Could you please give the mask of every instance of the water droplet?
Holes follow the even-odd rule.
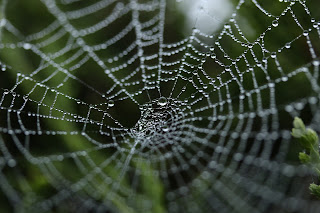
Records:
[[[304,36],[308,36],[309,33],[308,30],[304,30],[303,33]]]
[[[113,107],[115,103],[114,102],[113,100],[109,100],[108,103],[108,107]]]
[[[9,167],[13,167],[16,166],[16,161],[13,159],[9,159],[11,160],[7,160],[9,161],[7,162]]]
[[[289,49],[291,46],[291,42],[290,44],[289,42],[285,44],[285,48]]]
[[[169,127],[166,125],[165,124],[162,128],[162,129],[164,132],[168,132],[169,131]]]
[[[312,104],[316,104],[318,100],[317,99],[316,97],[310,97],[309,99],[309,103]]]
[[[272,57],[270,58],[276,58],[276,53],[274,52],[272,52],[270,56]]]
[[[57,160],[62,161],[63,161],[64,157],[65,156],[60,155],[58,157],[57,155]]]
[[[1,68],[1,69],[3,72],[6,71],[6,65],[2,65]]]
[[[271,83],[268,83],[268,86],[271,88],[275,87],[275,85],[272,81]]]
[[[30,43],[25,43],[24,45],[23,43],[23,48],[27,50],[31,49],[31,47],[32,47]]]
[[[167,103],[167,99],[165,97],[161,97],[158,99],[158,103],[156,103],[160,106],[165,106]]]
[[[314,23],[313,26],[314,28],[318,28],[318,23]]]
[[[0,22],[0,27],[1,27],[5,26],[6,22],[6,19],[1,19]]]
[[[288,77],[287,76],[283,76],[281,79],[283,80],[281,81],[285,81],[284,82],[288,80]]]
[[[320,65],[320,61],[319,60],[315,60],[312,62],[314,66],[319,66]]]
[[[277,20],[273,20],[275,21],[272,21],[272,25],[273,27],[277,27],[279,24]]]

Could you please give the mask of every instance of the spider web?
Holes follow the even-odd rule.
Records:
[[[308,185],[314,181],[311,172],[297,161],[298,148],[290,135],[291,124],[294,116],[300,116],[315,130],[320,131],[319,88],[319,56],[320,38],[319,3],[315,1],[269,1],[247,0],[233,1],[234,9],[226,20],[218,19],[213,12],[206,7],[207,1],[201,1],[190,33],[184,32],[177,19],[183,15],[176,5],[180,2],[160,0],[140,1],[136,0],[124,1],[108,0],[90,1],[68,0],[15,1],[1,0],[0,39],[1,84],[0,113],[0,144],[1,154],[0,169],[1,205],[9,211],[52,212],[302,212],[316,212],[320,210],[319,203],[309,194]],[[203,22],[218,23],[215,30],[203,29]],[[203,14],[207,19],[197,19]]]

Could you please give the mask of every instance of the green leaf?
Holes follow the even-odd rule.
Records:
[[[305,126],[303,122],[300,118],[296,117],[295,118],[293,124],[295,130],[296,128],[297,134],[299,131],[299,134],[298,133],[297,138],[300,133],[301,134],[303,134],[306,130]]]
[[[293,124],[295,128],[303,130],[305,130],[305,126],[302,120],[303,119],[298,118],[300,117],[295,117]]]
[[[310,184],[309,188],[312,194],[316,196],[316,197],[320,199],[320,185],[318,185],[313,183],[311,184]]]
[[[303,163],[305,164],[310,163],[310,156],[305,153],[301,152],[299,154],[299,158],[302,164]]]
[[[318,137],[317,133],[313,130],[308,128],[307,130],[302,120],[300,118],[296,117],[295,118],[293,124],[294,128],[292,130],[292,136],[299,139],[300,144],[306,149],[316,148],[316,146],[314,146],[318,144]]]

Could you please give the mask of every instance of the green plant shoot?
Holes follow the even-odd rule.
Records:
[[[319,144],[319,139],[317,133],[313,130],[309,128],[306,128],[303,122],[300,118],[296,117],[295,118],[293,124],[294,128],[292,130],[292,136],[298,139],[300,143],[305,150],[305,152],[300,152],[299,154],[299,158],[301,162],[305,164],[313,170],[315,171],[318,176],[319,179],[320,177],[320,165]],[[318,185],[314,183],[312,183],[309,187],[310,190],[313,195],[320,199],[320,185]]]

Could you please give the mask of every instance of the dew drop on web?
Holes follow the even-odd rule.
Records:
[[[277,20],[274,20],[272,23],[273,28],[274,27],[277,27],[279,24]]]
[[[161,106],[165,106],[167,103],[167,99],[164,97],[160,97],[158,100],[158,105]]]
[[[113,107],[115,103],[114,102],[113,100],[109,100],[108,103],[108,107]]]

